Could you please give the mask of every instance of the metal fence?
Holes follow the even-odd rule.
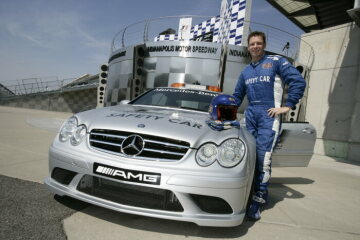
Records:
[[[57,77],[44,77],[42,78],[32,78],[24,79],[9,81],[2,82],[2,85],[7,88],[8,92],[7,96],[14,96],[32,94],[46,92],[54,91],[58,91],[71,82],[74,81],[75,78],[62,79],[62,80],[57,79]]]

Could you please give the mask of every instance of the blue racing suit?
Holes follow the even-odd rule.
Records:
[[[305,81],[297,69],[289,63],[285,57],[265,55],[259,62],[249,64],[241,73],[234,92],[234,96],[238,106],[242,103],[244,96],[247,95],[249,101],[249,105],[245,112],[246,125],[247,129],[256,139],[256,151],[257,155],[255,175],[255,181],[254,192],[262,192],[267,198],[267,189],[271,171],[271,154],[278,136],[281,124],[279,116],[273,117],[268,116],[267,109],[281,107],[283,91],[284,85],[288,84],[288,95],[285,106],[292,108],[297,104],[302,97],[306,85]]]

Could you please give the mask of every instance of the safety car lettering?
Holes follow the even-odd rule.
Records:
[[[201,129],[202,127],[202,125],[197,123],[192,123],[189,121],[183,121],[179,119],[169,119],[169,122],[173,123],[177,123],[183,125],[184,125],[195,128]]]
[[[138,118],[151,119],[156,120],[164,118],[165,117],[162,117],[154,115],[135,114],[116,113],[113,113],[107,116],[108,117],[120,117],[127,118],[129,117]]]
[[[158,116],[154,115],[142,114],[130,113],[113,113],[106,116],[109,117],[113,117],[132,118],[146,119],[155,120],[164,119],[165,117]],[[204,126],[200,124],[199,123],[182,119],[170,118],[167,120],[171,123],[174,123],[182,125],[184,125],[195,128],[200,129]]]
[[[270,76],[260,76],[260,82],[270,82]]]
[[[270,76],[259,76],[261,77],[257,77],[246,79],[245,82],[246,85],[253,84],[259,82],[266,82],[270,83]]]
[[[247,85],[255,83],[258,81],[258,77],[254,77],[256,78],[250,78],[245,80],[245,84]]]

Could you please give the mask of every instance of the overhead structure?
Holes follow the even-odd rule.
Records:
[[[2,84],[0,82],[0,98],[3,97],[11,96],[15,95],[14,93]]]
[[[354,0],[265,0],[270,4],[278,10],[283,14],[290,20],[305,32],[309,32],[315,30],[319,30],[324,29],[346,23],[354,21],[349,15],[346,11],[354,8]]]

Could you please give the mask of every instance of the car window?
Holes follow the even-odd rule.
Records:
[[[151,96],[151,100],[150,103],[154,105],[165,105],[165,104],[167,101],[167,97],[165,95],[161,94],[155,94]]]

